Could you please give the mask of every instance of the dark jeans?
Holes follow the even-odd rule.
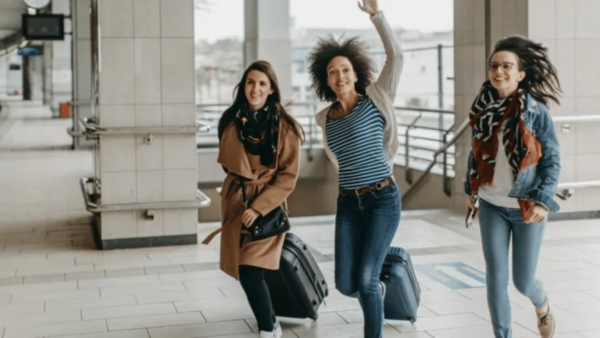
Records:
[[[399,189],[396,185],[392,184],[381,189],[358,196],[339,196],[337,206],[335,236],[335,278],[336,288],[343,294],[350,297],[358,298],[363,311],[364,321],[364,338],[382,338],[383,314],[383,299],[379,281],[383,262],[396,232],[400,219],[401,205]]]
[[[262,331],[273,331],[276,318],[272,305],[269,291],[264,279],[264,269],[252,266],[239,265],[240,282],[244,290],[253,313],[257,321],[259,330]]]

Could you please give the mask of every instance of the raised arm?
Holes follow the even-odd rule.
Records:
[[[387,93],[393,102],[395,98],[397,87],[403,67],[403,54],[401,46],[398,40],[386,19],[382,11],[379,11],[377,0],[363,0],[363,4],[358,4],[360,9],[369,14],[372,21],[382,41],[385,52],[386,58],[384,65],[376,82],[377,86]]]

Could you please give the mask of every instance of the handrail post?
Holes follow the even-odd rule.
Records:
[[[315,103],[311,105],[313,113],[309,118],[309,133],[308,140],[309,144],[308,153],[308,161],[311,162],[313,161],[313,154],[312,152],[313,146],[315,129],[314,131],[313,128],[316,129],[316,112],[317,108]]]
[[[444,108],[443,77],[443,57],[442,44],[438,44],[437,48],[438,64],[438,106],[441,111]],[[438,129],[444,129],[444,121],[443,114],[439,114],[438,119]],[[440,146],[446,143],[445,143],[438,145]],[[443,132],[439,133],[443,135]]]
[[[448,174],[447,163],[447,150],[444,150],[443,155],[443,185],[443,190],[444,192],[447,196],[451,196],[451,190],[449,184]],[[447,144],[447,133],[443,133],[443,144]]]
[[[406,126],[405,137],[405,179],[407,183],[412,184],[413,179],[412,178],[412,172],[410,166],[409,147],[410,149],[410,134],[409,136],[410,129],[412,129],[416,124],[422,116],[422,112],[420,112],[420,113],[411,123],[407,128]]]
[[[405,179],[407,183],[412,184],[413,180],[412,179],[412,173],[410,169],[409,145],[409,139],[410,141],[409,135],[410,127],[407,127],[405,133]]]

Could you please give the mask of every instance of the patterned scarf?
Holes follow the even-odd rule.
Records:
[[[515,180],[519,171],[537,164],[542,155],[541,145],[535,137],[526,127],[522,115],[527,96],[525,91],[519,88],[516,92],[507,98],[501,99],[488,80],[483,85],[473,103],[469,114],[470,124],[474,131],[473,148],[474,160],[470,174],[470,182],[473,194],[478,194],[479,187],[483,185],[491,185],[493,180],[496,161],[496,155],[499,148],[497,133],[502,131],[502,143]],[[519,199],[518,203],[523,217],[534,204],[528,200]]]
[[[236,113],[234,120],[238,128],[240,141],[244,144],[246,150],[253,155],[259,155],[261,165],[269,167],[273,164],[277,152],[279,129],[279,118],[274,104],[268,99],[267,104],[261,109],[251,113],[246,105]]]

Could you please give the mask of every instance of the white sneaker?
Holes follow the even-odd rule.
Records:
[[[278,319],[274,324],[274,326],[273,331],[260,331],[260,338],[282,338],[282,329],[280,325]]]
[[[274,338],[281,338],[282,336],[282,329],[280,324],[278,320],[276,320],[276,322],[274,324],[274,330],[273,332]]]
[[[260,338],[273,338],[275,337],[274,332],[270,331],[260,331]]]

